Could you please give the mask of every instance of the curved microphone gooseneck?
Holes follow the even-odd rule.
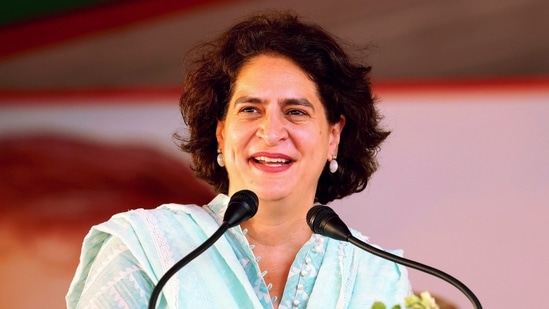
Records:
[[[153,309],[156,307],[156,303],[162,289],[169,279],[184,266],[201,254],[208,248],[214,244],[228,229],[237,225],[249,219],[255,215],[258,209],[258,199],[256,194],[249,190],[242,190],[235,193],[230,199],[222,223],[216,232],[201,245],[178,262],[171,267],[162,277],[153,290],[150,297],[148,309]]]
[[[330,207],[318,205],[312,207],[308,212],[306,217],[307,223],[313,232],[325,236],[338,240],[347,241],[368,252],[394,262],[428,273],[444,280],[453,285],[466,295],[476,309],[483,309],[478,299],[470,289],[458,280],[446,273],[432,267],[392,254],[377,248],[366,243],[353,236],[349,229],[338,216]]]

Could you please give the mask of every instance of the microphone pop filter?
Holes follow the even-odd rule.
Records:
[[[316,205],[311,208],[308,212],[306,217],[307,223],[313,232],[318,234],[339,240],[347,241],[351,233],[349,229],[336,213],[330,207],[321,205]]]
[[[225,213],[223,221],[228,224],[229,227],[233,227],[249,219],[254,216],[257,212],[258,208],[258,198],[256,194],[250,190],[245,189],[237,192],[232,195],[228,204],[227,209]]]

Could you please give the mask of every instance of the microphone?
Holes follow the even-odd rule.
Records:
[[[433,275],[446,281],[461,291],[471,302],[475,309],[482,309],[480,302],[473,292],[466,286],[457,279],[446,273],[435,268],[392,254],[368,244],[353,236],[349,229],[334,211],[330,207],[322,205],[316,205],[309,210],[306,216],[307,223],[313,232],[331,238],[342,241],[346,241],[366,251],[383,258],[427,273]]]
[[[249,190],[243,190],[236,192],[230,199],[222,223],[216,232],[201,245],[178,262],[171,267],[161,278],[153,290],[150,297],[148,309],[154,309],[161,290],[167,282],[174,274],[191,261],[202,253],[216,242],[228,229],[240,224],[254,216],[257,212],[258,208],[258,198],[256,194]]]

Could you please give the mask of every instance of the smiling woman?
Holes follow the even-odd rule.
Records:
[[[67,297],[68,307],[144,308],[155,285],[171,266],[205,241],[221,224],[231,196],[242,190],[251,190],[258,196],[259,208],[254,217],[227,232],[217,243],[172,278],[173,284],[168,283],[159,303],[162,308],[369,308],[377,300],[390,304],[400,304],[411,290],[406,269],[341,242],[313,233],[305,220],[307,212],[317,203],[327,203],[363,190],[377,167],[376,154],[381,143],[389,134],[380,125],[369,82],[369,66],[349,56],[335,38],[319,26],[302,20],[286,11],[252,15],[230,28],[217,39],[196,49],[184,82],[180,105],[183,118],[189,129],[188,137],[179,137],[181,149],[190,153],[197,176],[207,181],[220,194],[205,206],[171,204],[147,211],[138,210],[118,214],[106,223],[93,227],[85,240],[81,260]],[[365,238],[355,231],[356,237]]]
[[[318,178],[325,166],[337,153],[340,135],[345,120],[343,116],[335,124],[329,124],[315,84],[294,62],[285,57],[261,55],[249,60],[241,69],[237,76],[225,119],[218,122],[217,135],[218,144],[224,159],[229,180],[229,195],[246,188],[255,192],[259,197],[264,208],[270,208],[267,204],[273,201],[290,208],[274,207],[281,214],[295,212],[305,215],[315,197]]]
[[[297,217],[304,218],[315,198],[318,179],[327,162],[335,156],[345,118],[341,116],[340,120],[334,124],[329,124],[314,82],[291,60],[282,56],[260,55],[250,59],[241,69],[236,79],[225,119],[218,122],[216,137],[224,159],[229,180],[229,195],[247,188],[255,192],[261,201],[262,211],[254,218],[241,224],[241,227],[248,230],[248,239],[255,244],[254,254],[264,257],[259,263],[260,268],[270,270],[263,279],[271,284],[270,294],[277,299],[283,294],[288,270],[296,253],[286,255],[273,254],[265,242],[271,242],[274,238],[265,239],[266,231],[258,231],[254,221],[277,225],[281,222],[291,222]],[[305,228],[300,235],[296,233],[292,238],[282,239],[295,253],[310,237],[310,232]]]

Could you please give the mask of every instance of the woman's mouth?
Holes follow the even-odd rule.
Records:
[[[282,158],[272,158],[264,156],[256,156],[258,157],[253,157],[253,160],[257,163],[269,166],[279,166],[286,165],[291,163],[291,160]]]

